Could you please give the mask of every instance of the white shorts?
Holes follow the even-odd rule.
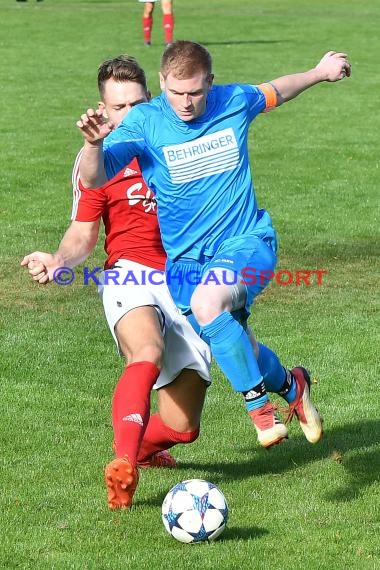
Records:
[[[111,332],[122,356],[115,332],[115,327],[117,323],[126,313],[135,308],[143,306],[153,306],[157,308],[162,324],[162,332],[165,343],[165,348],[161,372],[153,389],[158,389],[172,382],[184,368],[195,370],[208,385],[211,383],[210,373],[211,353],[207,344],[200,338],[175,304],[171,297],[165,281],[165,273],[129,260],[121,259],[116,262],[114,269],[103,271],[99,279],[101,283],[98,287],[98,292],[102,300],[106,318]]]
[[[148,2],[153,3],[154,3],[158,0],[138,0],[139,2],[146,3]]]

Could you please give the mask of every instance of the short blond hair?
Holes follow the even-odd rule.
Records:
[[[212,59],[208,50],[200,44],[191,41],[183,40],[179,40],[174,42],[166,48],[161,59],[160,72],[165,79],[170,73],[178,79],[189,79],[199,72],[203,72],[207,75],[212,75]]]

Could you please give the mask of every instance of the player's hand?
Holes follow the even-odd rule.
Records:
[[[329,51],[322,58],[315,68],[321,75],[321,80],[324,81],[335,82],[351,75],[351,65],[347,58],[347,54],[341,52]]]
[[[88,143],[95,144],[100,142],[114,129],[115,125],[110,121],[105,121],[102,110],[98,109],[88,109],[80,118],[76,123],[76,125],[81,132],[84,138]]]
[[[21,265],[27,268],[30,275],[32,279],[40,284],[46,284],[53,280],[53,273],[57,266],[57,263],[53,255],[46,253],[37,251],[27,255],[21,260]]]

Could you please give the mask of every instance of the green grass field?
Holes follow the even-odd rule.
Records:
[[[351,4],[343,0],[236,0],[175,0],[176,37],[203,42],[214,55],[216,82],[259,82],[314,66],[328,49],[348,51],[353,67],[352,78],[334,85],[321,84],[273,113],[258,118],[251,129],[250,149],[259,204],[271,211],[279,236],[279,269],[328,270],[322,285],[271,285],[255,306],[250,322],[259,339],[277,351],[286,365],[304,364],[312,370],[314,398],[325,419],[326,438],[314,447],[306,442],[296,421],[290,425],[290,440],[269,452],[260,448],[241,401],[215,366],[205,408],[201,436],[195,444],[174,448],[180,469],[144,471],[130,512],[110,512],[106,504],[102,468],[112,458],[110,410],[112,391],[122,369],[94,287],[81,285],[80,267],[74,285],[38,287],[18,263],[27,252],[55,250],[71,216],[71,166],[82,139],[74,124],[82,112],[97,102],[96,68],[103,59],[127,52],[136,56],[146,70],[153,95],[158,93],[158,66],[163,47],[160,7],[156,9],[152,48],[143,48],[140,27],[142,5],[134,0],[52,0],[20,2],[0,0],[1,44],[0,74],[2,95],[1,146],[1,237],[0,342],[2,350],[0,413],[1,467],[0,568],[100,570],[135,569],[370,570],[380,569],[379,229],[379,148],[378,71],[380,6],[371,0]],[[160,510],[165,493],[178,481],[194,477],[206,478],[220,486],[230,505],[229,527],[216,543],[190,546],[176,542],[163,529]],[[86,265],[94,268],[103,262],[102,242]]]

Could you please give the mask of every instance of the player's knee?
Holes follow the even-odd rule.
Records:
[[[230,311],[232,307],[231,300],[231,295],[230,288],[226,287],[201,284],[195,289],[190,302],[193,314],[198,323],[202,326],[206,325],[210,323],[221,314],[226,311]]]
[[[154,4],[149,2],[144,4],[143,15],[143,17],[148,18],[153,16],[154,6]]]
[[[161,368],[162,361],[164,349],[164,345],[152,344],[151,343],[139,348],[132,356],[133,359],[137,359],[140,361],[145,361],[154,363],[158,368]]]
[[[211,303],[206,300],[195,299],[195,300],[191,302],[191,309],[194,316],[199,325],[203,326],[208,324],[212,322],[217,316],[223,312],[220,306]]]
[[[201,295],[199,291],[196,291],[193,295],[191,301],[191,309],[194,316],[197,321],[201,326],[207,324],[213,320],[220,313],[220,309],[218,305],[213,304],[209,298],[205,295]]]
[[[121,343],[121,348],[129,363],[140,362],[150,362],[156,365],[160,369],[161,369],[164,350],[164,343],[162,339],[153,340],[153,338],[144,343],[125,346]]]

